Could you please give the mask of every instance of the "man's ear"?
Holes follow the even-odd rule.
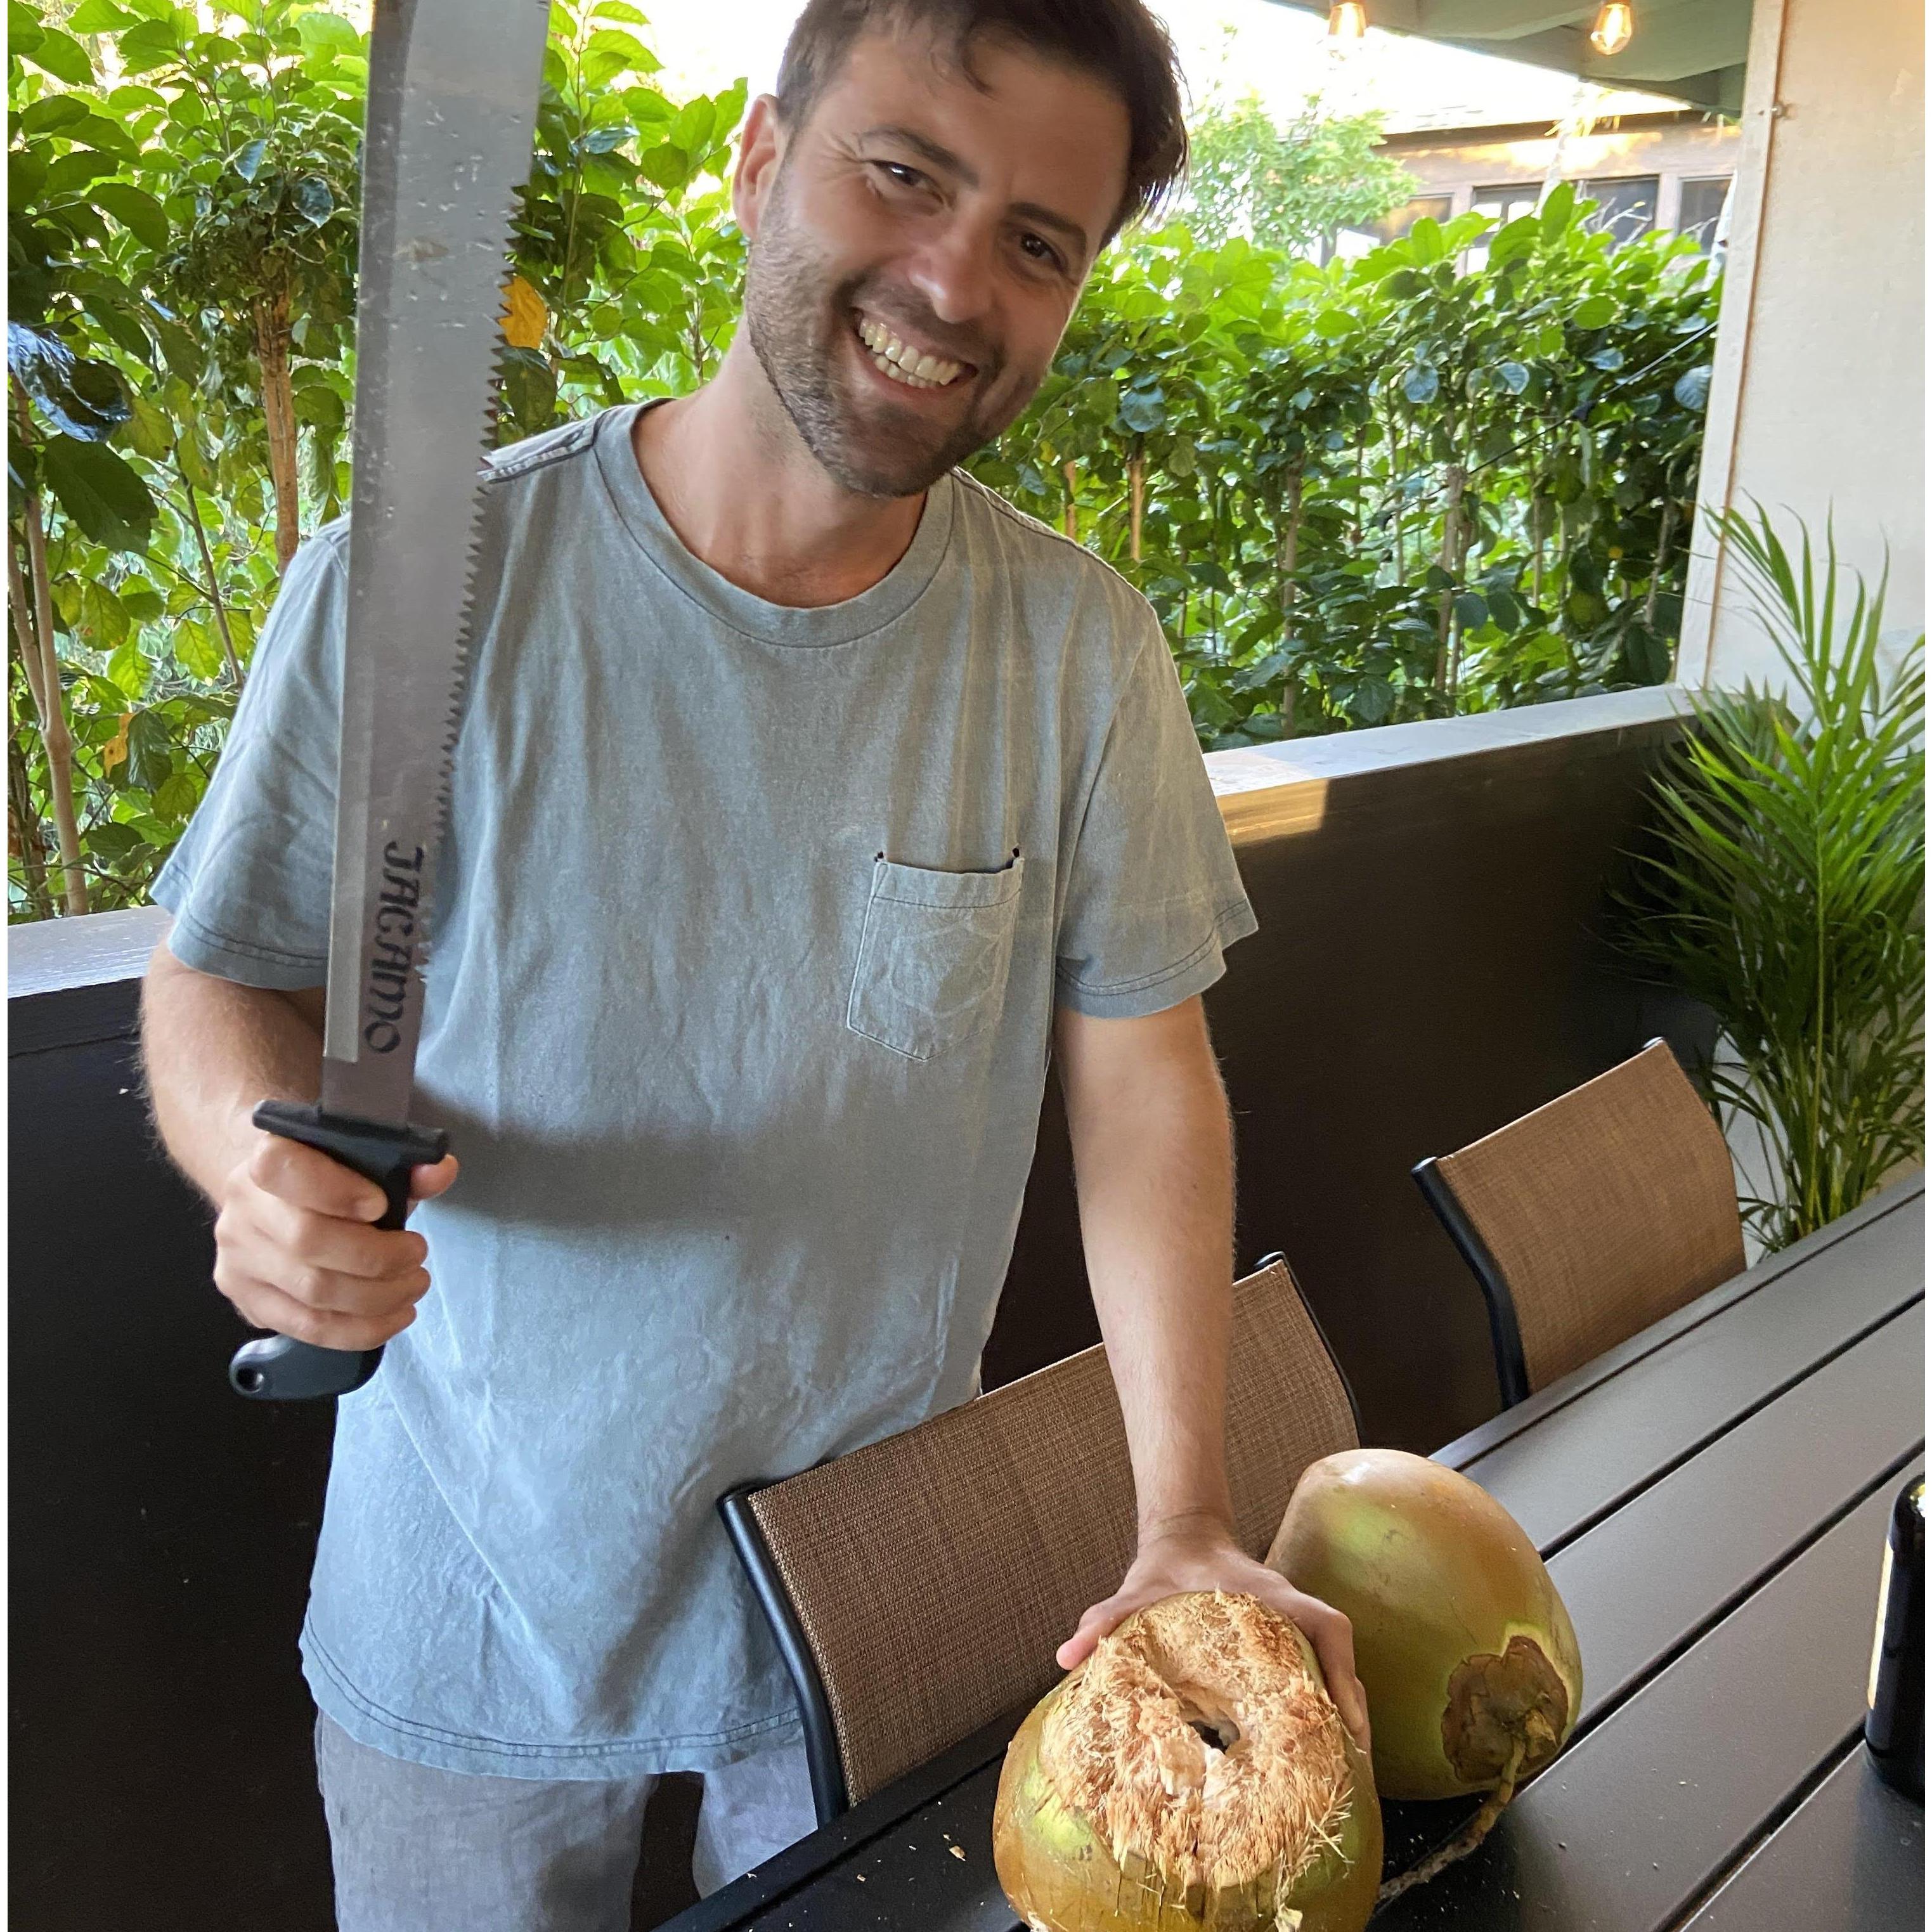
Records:
[[[764,206],[776,179],[788,141],[774,96],[764,94],[753,100],[746,121],[731,182],[732,209],[739,226],[748,238],[755,238]]]

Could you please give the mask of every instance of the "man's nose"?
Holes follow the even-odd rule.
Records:
[[[940,322],[956,325],[974,323],[986,316],[993,303],[997,237],[991,224],[959,214],[925,237],[909,266],[909,278]]]

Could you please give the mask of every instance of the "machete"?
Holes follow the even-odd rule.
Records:
[[[516,192],[530,165],[548,15],[548,0],[376,0],[362,161],[347,621],[320,1104],[265,1101],[253,1116],[256,1126],[320,1149],[382,1186],[388,1204],[377,1227],[404,1226],[413,1167],[442,1157],[447,1136],[410,1122],[423,998],[421,974],[463,688],[484,460],[490,446],[503,287]],[[244,1345],[230,1365],[232,1387],[260,1400],[317,1397],[359,1388],[376,1371],[382,1350],[333,1351],[278,1334]]]

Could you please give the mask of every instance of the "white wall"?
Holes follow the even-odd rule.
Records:
[[[1831,513],[1844,556],[1874,581],[1890,554],[1886,633],[1901,643],[1924,628],[1924,20],[1920,0],[1756,0],[1746,88],[1736,198],[1699,500],[1749,510],[1750,500],[1804,517],[1819,539]],[[1678,671],[1683,682],[1735,688],[1748,677],[1764,681],[1776,667],[1735,565],[1701,536],[1693,562]]]

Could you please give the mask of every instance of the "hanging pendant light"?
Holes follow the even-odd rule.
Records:
[[[1359,40],[1364,37],[1367,24],[1365,7],[1358,0],[1334,0],[1329,8],[1328,32],[1330,38],[1344,40]]]
[[[1618,53],[1631,42],[1634,27],[1633,6],[1613,0],[1609,0],[1599,8],[1596,20],[1589,35],[1591,43],[1600,55],[1607,58]]]

